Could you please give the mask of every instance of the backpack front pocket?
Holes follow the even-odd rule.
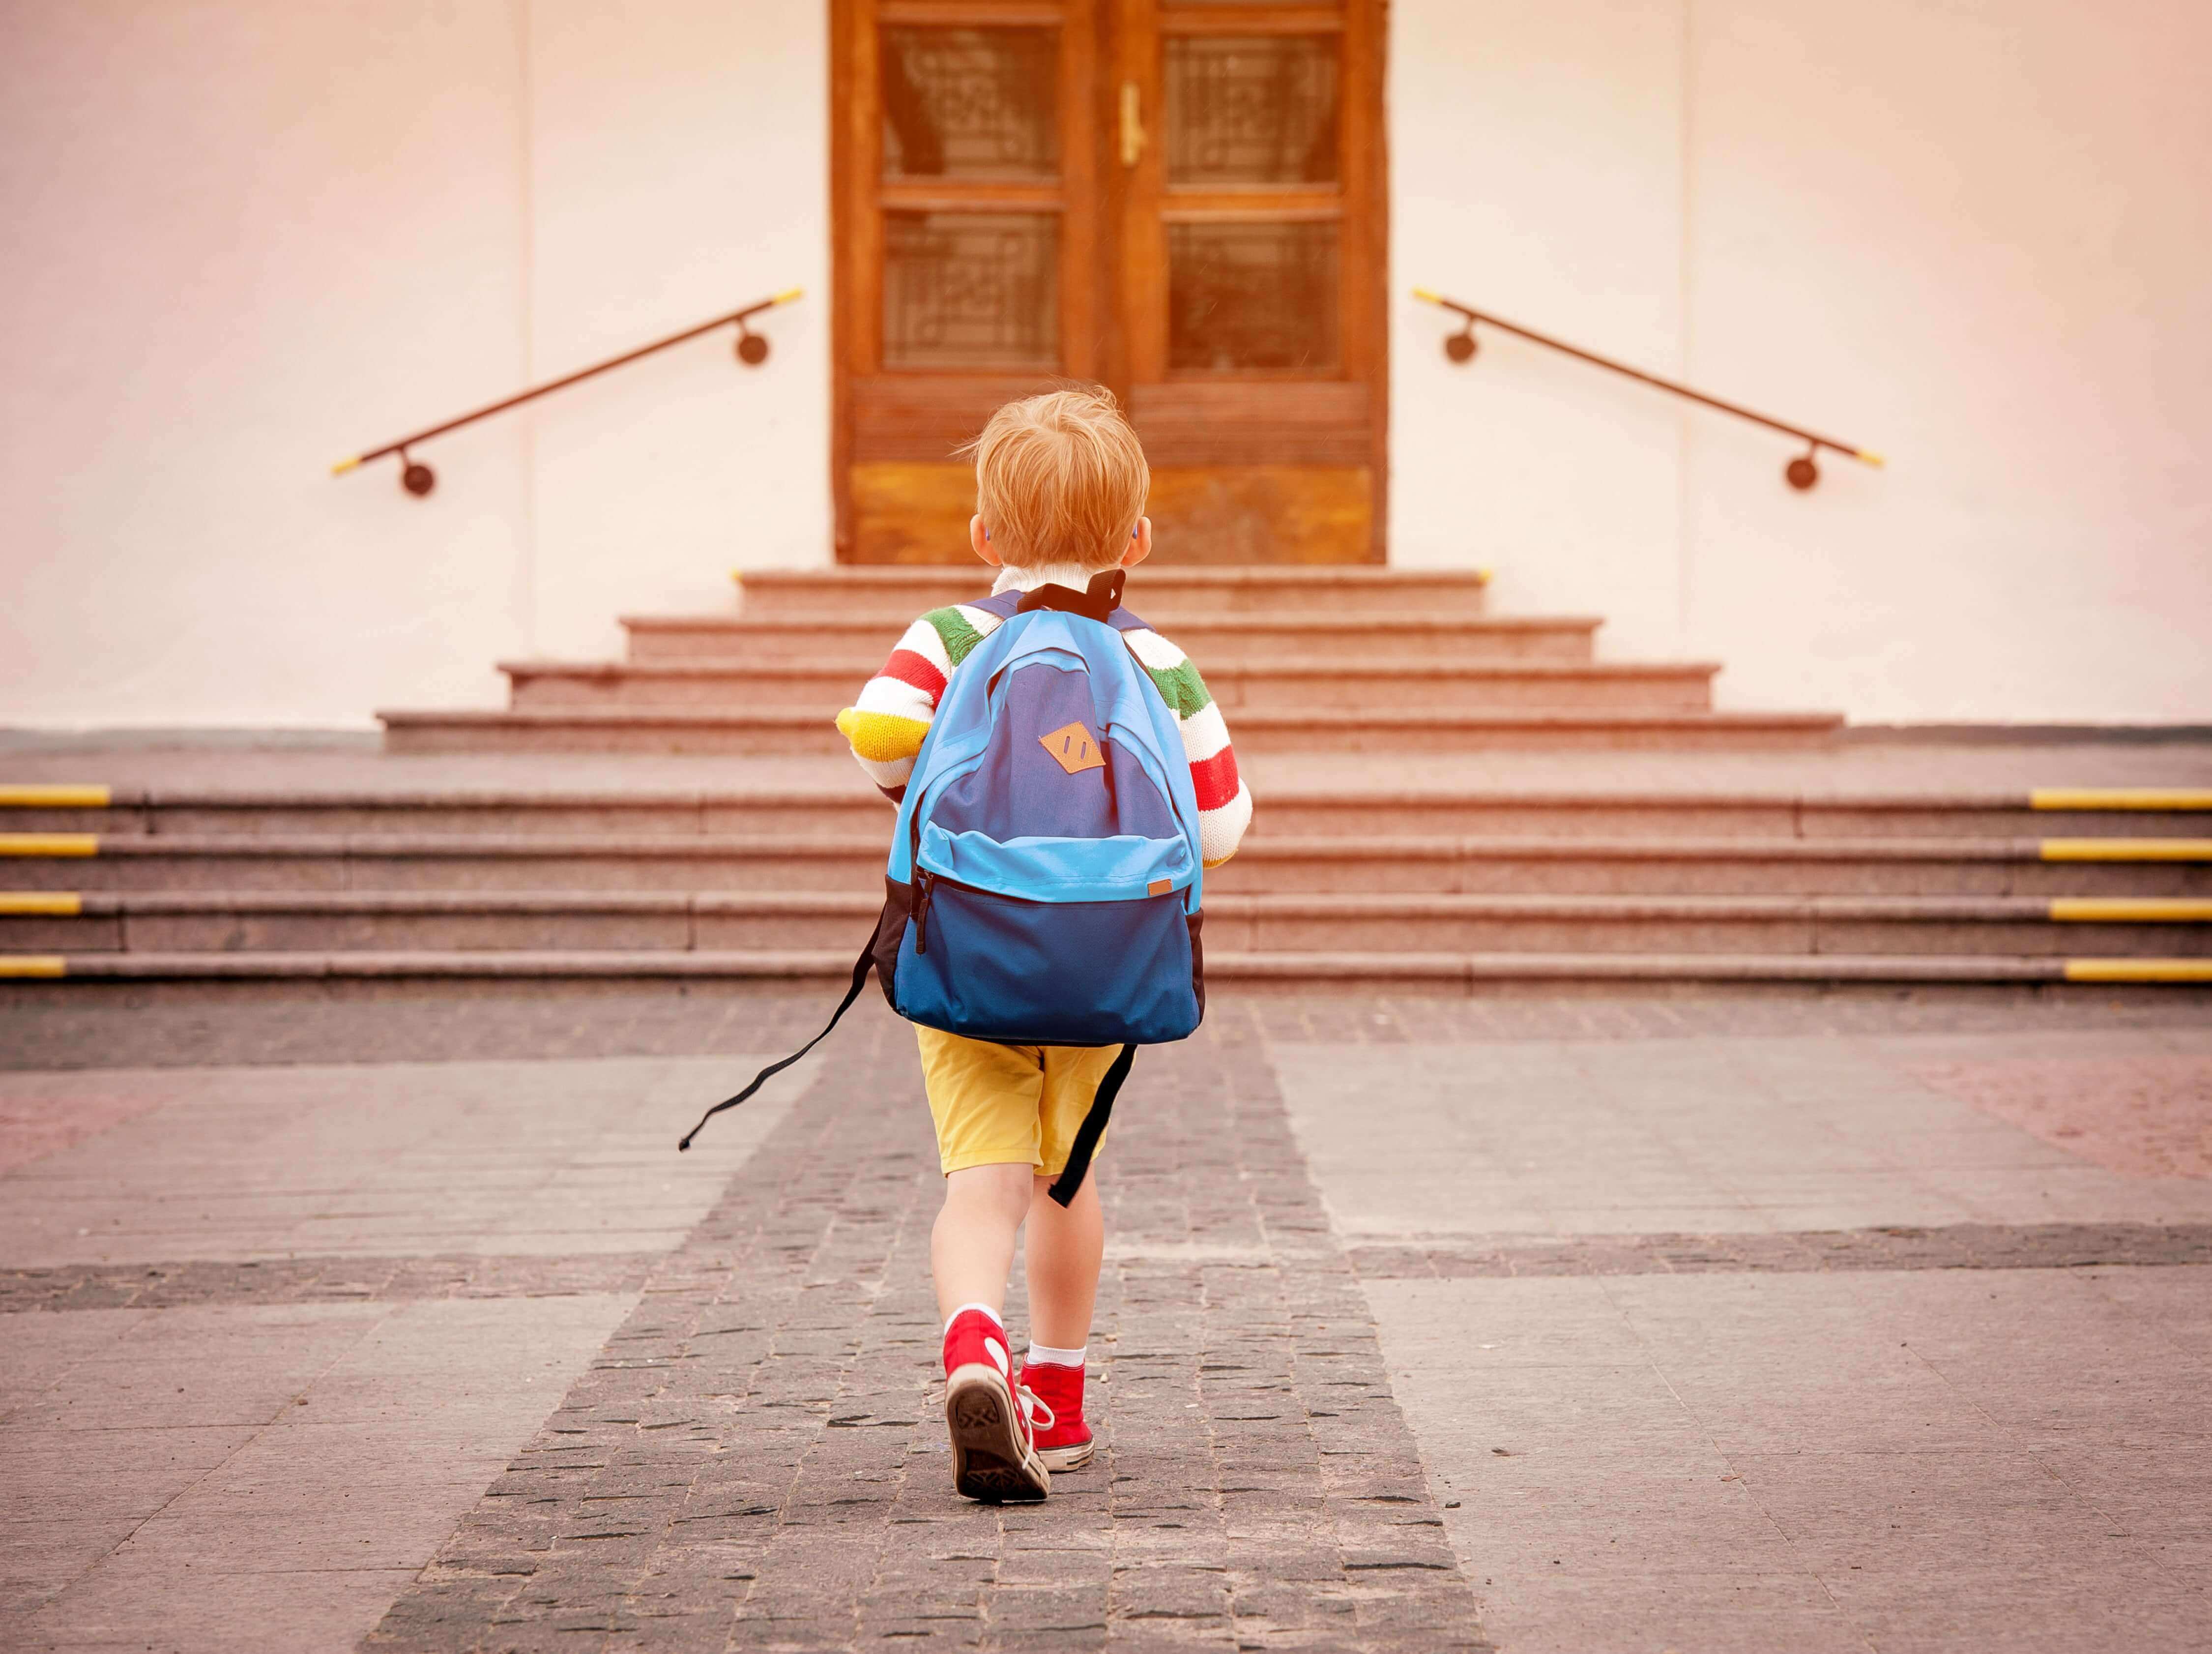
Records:
[[[1042,902],[985,891],[922,869],[916,873],[913,917],[900,946],[896,970],[896,1009],[909,1019],[945,1031],[1009,1043],[1069,1045],[1158,1043],[1185,1037],[1197,1027],[1200,1011],[1194,979],[1191,927],[1179,892],[1116,900]]]

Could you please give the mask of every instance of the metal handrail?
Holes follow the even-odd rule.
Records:
[[[794,288],[598,363],[333,465],[332,475],[342,475],[375,459],[396,453],[402,462],[401,484],[409,494],[420,498],[432,492],[436,476],[429,466],[412,458],[408,450],[415,445],[517,406],[732,323],[739,329],[734,349],[738,360],[748,367],[759,366],[769,354],[769,340],[748,330],[744,323],[755,314],[800,298],[804,289]]]
[[[1480,322],[1685,398],[1793,436],[1808,443],[1807,453],[1791,459],[1784,468],[1785,479],[1795,490],[1810,490],[1820,478],[1814,455],[1823,447],[1878,468],[1887,463],[1881,455],[1761,413],[1649,373],[1417,287],[1413,296],[1466,318],[1466,327],[1444,339],[1445,354],[1456,364],[1472,361],[1478,349],[1473,329]]]

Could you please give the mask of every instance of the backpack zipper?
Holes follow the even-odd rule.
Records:
[[[915,881],[916,894],[913,915],[915,927],[915,952],[918,957],[927,953],[927,927],[932,886],[936,876],[929,872],[917,868]]]

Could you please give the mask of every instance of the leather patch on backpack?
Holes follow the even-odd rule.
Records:
[[[1174,888],[1172,880],[1166,879],[1151,880],[1147,886],[1147,896],[1156,897],[1170,893]]]
[[[1105,761],[1091,733],[1081,722],[1072,722],[1038,738],[1047,751],[1071,776],[1090,769],[1105,767]]]

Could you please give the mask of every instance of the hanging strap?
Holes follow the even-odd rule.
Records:
[[[833,1031],[841,1019],[860,997],[874,962],[872,936],[855,962],[850,988],[823,1030],[798,1051],[762,1069],[742,1091],[708,1109],[691,1130],[678,1143],[679,1151],[688,1150],[697,1134],[714,1115],[742,1104],[753,1096],[767,1080],[798,1062]]]
[[[1064,1170],[1047,1191],[1064,1208],[1069,1206],[1081,1186],[1098,1143],[1109,1122],[1115,1099],[1132,1069],[1136,1045],[1126,1043],[1101,1080],[1092,1103],[1077,1131]]]

